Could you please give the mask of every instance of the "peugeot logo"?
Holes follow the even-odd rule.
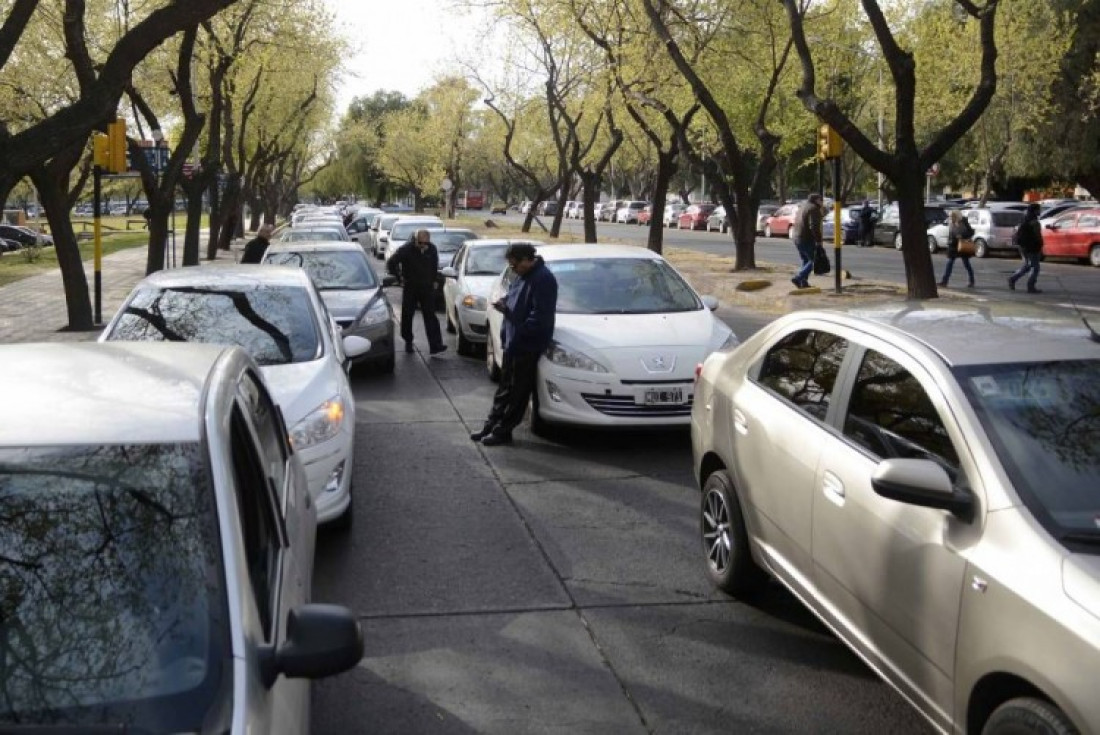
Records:
[[[675,367],[675,356],[655,355],[641,360],[643,366],[646,371],[652,373],[667,373],[672,371]]]

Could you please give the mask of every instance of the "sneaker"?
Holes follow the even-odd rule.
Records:
[[[1015,282],[1011,277],[1009,278],[1008,279],[1008,287],[1009,289],[1014,291],[1015,289]]]
[[[494,428],[494,425],[490,423],[486,423],[480,431],[470,433],[471,440],[478,442],[491,435]]]
[[[486,436],[481,440],[481,444],[485,446],[494,446],[512,444],[512,436],[510,432],[504,432],[498,433],[494,432]]]
[[[449,348],[445,345],[438,345],[434,347],[431,347],[429,351],[431,355],[439,354],[446,351]]]
[[[410,354],[415,352],[414,345],[412,342],[405,342],[405,352]]]

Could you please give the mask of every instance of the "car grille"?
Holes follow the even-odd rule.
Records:
[[[486,335],[488,332],[488,325],[481,325],[471,324],[469,325],[471,332],[477,334]]]
[[[587,394],[581,393],[584,400],[593,408],[601,413],[612,416],[633,417],[665,418],[690,416],[692,410],[693,396],[688,396],[687,403],[680,405],[648,406],[635,404],[634,395],[621,395]]]

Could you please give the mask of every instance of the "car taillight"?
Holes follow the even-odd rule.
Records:
[[[701,375],[703,367],[703,363],[697,363],[694,371],[695,381],[697,382]]]

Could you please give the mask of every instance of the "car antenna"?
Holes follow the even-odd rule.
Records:
[[[1053,279],[1058,283],[1060,288],[1064,291],[1069,299],[1072,306],[1088,331],[1091,339],[1095,342],[1100,343],[1100,335],[1089,323],[1084,314],[1082,309],[1078,306],[1072,294],[1061,282],[1059,276]]]

